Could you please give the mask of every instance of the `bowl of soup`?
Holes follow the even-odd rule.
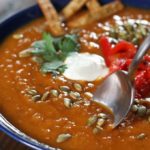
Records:
[[[45,0],[44,1],[38,0],[39,6],[34,6],[18,13],[0,24],[0,38],[1,42],[0,49],[0,87],[1,91],[0,98],[0,130],[4,132],[16,140],[34,149],[52,149],[81,150],[85,149],[92,150],[99,150],[108,149],[117,150],[121,148],[122,150],[149,149],[150,137],[149,125],[150,121],[150,52],[145,55],[135,74],[135,79],[134,83],[135,91],[135,99],[131,109],[126,118],[118,127],[112,130],[113,117],[110,111],[98,103],[93,100],[93,93],[98,85],[108,76],[112,73],[118,70],[127,70],[138,48],[143,40],[150,32],[150,11],[147,9],[141,9],[127,6],[119,2],[106,3],[102,5],[96,0],[87,2],[83,0],[71,2],[65,6],[58,2],[54,2],[54,5]]]

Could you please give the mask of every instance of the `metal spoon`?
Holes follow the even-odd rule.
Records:
[[[93,96],[94,100],[103,105],[109,108],[112,112],[114,116],[114,121],[113,126],[114,128],[121,123],[121,122],[126,116],[130,109],[134,99],[134,94],[133,79],[133,75],[137,67],[145,53],[147,52],[150,47],[150,35],[147,36],[147,37],[139,48],[139,49],[134,58],[130,66],[129,67],[128,72],[122,71],[117,71],[106,78],[97,88]]]

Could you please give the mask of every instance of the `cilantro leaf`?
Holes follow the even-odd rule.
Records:
[[[41,72],[44,73],[49,73],[58,74],[58,72],[63,73],[66,68],[66,64],[65,66],[62,61],[54,61],[50,63],[49,62],[45,63],[42,64],[41,68]]]
[[[51,53],[55,53],[56,51],[56,50],[53,44],[53,40],[54,40],[52,36],[51,35],[47,33],[43,33],[43,39],[45,43],[45,50],[46,50]]]
[[[59,48],[60,48],[62,52],[67,54],[71,52],[78,51],[77,36],[75,35],[70,35],[68,34],[64,36],[59,42]]]
[[[44,73],[48,73],[50,72],[55,74],[60,72],[61,73],[65,71],[66,67],[67,66],[63,63],[66,58],[71,52],[75,52],[79,50],[78,38],[77,35],[73,34],[67,34],[63,36],[59,37],[52,37],[51,34],[45,33],[43,33],[43,36],[42,40],[34,42],[32,45],[32,50],[31,52],[32,56],[37,56],[42,59],[41,69],[39,70]]]

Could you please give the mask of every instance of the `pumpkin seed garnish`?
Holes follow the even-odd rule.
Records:
[[[14,34],[13,37],[15,39],[21,39],[25,36],[22,34]]]
[[[27,94],[31,95],[32,96],[37,95],[39,93],[34,89],[29,89],[28,91],[27,89]]]
[[[74,83],[74,85],[73,85],[76,90],[80,92],[82,91],[82,86],[78,83]]]
[[[140,133],[140,134],[136,136],[136,139],[142,140],[143,139],[147,136],[146,135],[145,133]]]
[[[97,119],[98,119],[97,115],[94,115],[90,117],[89,118],[87,122],[87,126],[91,126],[96,123]]]
[[[72,137],[72,135],[67,133],[68,134],[62,134],[58,135],[57,139],[56,140],[57,143],[60,143],[65,141]]]
[[[60,86],[60,90],[65,92],[69,92],[70,90],[71,89],[67,86]]]
[[[92,83],[88,83],[88,87],[93,88],[94,86],[94,84]]]
[[[138,110],[138,106],[137,105],[133,105],[131,109],[133,113],[134,112],[137,112]]]
[[[84,102],[84,106],[90,106],[91,104],[91,102],[86,100]]]
[[[93,94],[89,92],[86,92],[83,94],[89,98],[92,98],[93,96]]]
[[[57,90],[54,89],[50,91],[50,94],[55,97],[58,97],[59,93]]]
[[[146,107],[142,105],[141,105],[138,107],[137,114],[141,117],[145,116],[146,112]]]
[[[69,96],[73,99],[79,99],[80,97],[80,93],[71,91],[69,94]]]
[[[72,103],[71,99],[67,98],[64,98],[64,104],[67,108],[71,108],[72,104]]]
[[[81,104],[82,102],[83,104],[83,100],[80,100],[75,102],[74,101],[73,106],[77,106]]]
[[[98,117],[103,119],[107,119],[107,115],[103,113],[100,113],[99,112]]]
[[[102,118],[99,118],[97,121],[96,127],[99,128],[103,126],[105,122],[106,121]]]
[[[41,100],[41,101],[45,101],[48,97],[50,93],[51,92],[47,91],[42,95]]]
[[[36,102],[37,101],[41,100],[41,95],[34,95],[33,97],[32,95],[32,100]]]

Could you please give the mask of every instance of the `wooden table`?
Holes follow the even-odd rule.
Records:
[[[17,142],[2,132],[0,130],[0,150],[31,150],[31,149],[18,142]]]

